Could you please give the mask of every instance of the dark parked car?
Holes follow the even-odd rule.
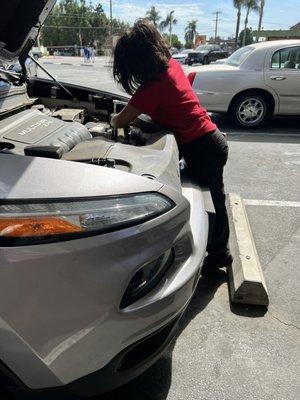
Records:
[[[220,45],[200,45],[193,51],[192,51],[188,54],[187,63],[188,65],[192,65],[193,63],[197,63],[208,64],[213,61],[215,61],[219,59],[227,58],[229,55],[228,51],[223,50]]]

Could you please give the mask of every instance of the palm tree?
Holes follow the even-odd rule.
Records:
[[[256,42],[258,42],[259,38],[259,34],[261,30],[262,26],[262,22],[264,10],[265,4],[265,0],[260,0],[259,11],[259,20],[258,29],[258,33],[256,37]]]
[[[257,1],[259,0],[244,0],[243,3],[243,5],[246,9],[246,15],[245,19],[244,32],[243,37],[242,46],[245,46],[246,36],[246,27],[247,29],[249,15],[251,11],[258,11],[259,9],[259,7]]]
[[[167,15],[165,20],[161,21],[160,26],[160,28],[162,31],[169,27],[169,44],[171,48],[172,46],[172,26],[177,24],[178,21],[174,18],[174,10],[167,14]]]
[[[237,10],[237,20],[236,25],[235,42],[235,48],[237,48],[238,39],[240,28],[241,11],[242,5],[243,7],[244,0],[234,0],[233,3],[234,6]]]
[[[161,18],[161,17],[158,11],[155,7],[156,6],[151,6],[150,11],[149,9],[146,13],[146,18],[151,21],[152,21],[156,28],[158,25],[158,23]]]
[[[185,29],[185,37],[186,43],[192,43],[194,46],[194,40],[197,33],[197,20],[193,20],[189,22]]]

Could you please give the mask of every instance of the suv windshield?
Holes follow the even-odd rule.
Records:
[[[226,64],[237,67],[241,65],[241,64],[255,48],[248,46],[247,47],[243,47],[234,52],[228,59],[226,62]]]
[[[213,46],[211,45],[201,45],[197,47],[196,50],[197,51],[202,51],[211,50]]]

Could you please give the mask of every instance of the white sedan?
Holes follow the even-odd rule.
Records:
[[[283,40],[254,44],[241,48],[235,52],[222,64],[210,65],[189,69],[189,79],[202,105],[209,111],[219,113],[229,113],[232,119],[237,125],[250,128],[262,125],[270,115],[300,115],[300,40]]]
[[[194,51],[191,49],[185,49],[177,53],[173,54],[172,57],[173,58],[182,64],[187,64],[188,53]]]

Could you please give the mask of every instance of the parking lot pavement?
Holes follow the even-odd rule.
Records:
[[[249,132],[232,128],[228,117],[212,116],[222,130],[228,132],[230,155],[225,174],[226,191],[238,193],[244,198],[251,227],[269,291],[270,301],[269,309],[229,304],[226,271],[221,271],[212,279],[200,279],[193,299],[188,308],[181,325],[181,332],[176,341],[163,358],[144,374],[122,388],[104,396],[98,396],[95,400],[238,400],[297,400],[299,396],[300,320],[299,311],[299,299],[300,219],[300,191],[299,178],[300,156],[300,120],[296,118],[276,118],[266,128],[253,132]],[[93,67],[83,67],[78,64],[72,66],[49,64],[49,70],[67,80],[86,85],[92,84],[100,89],[103,80],[105,90],[113,90],[115,86],[108,70],[99,62]],[[89,74],[81,72],[89,70]]]
[[[45,58],[43,57],[40,61],[43,66],[52,74],[57,78],[64,82],[69,82],[107,91],[112,91],[125,95],[121,88],[114,82],[112,75],[112,67],[111,58],[107,57],[97,57],[95,63],[84,63],[82,58],[78,57],[55,57]],[[40,70],[38,70],[38,76],[43,77],[47,77],[47,75]]]

